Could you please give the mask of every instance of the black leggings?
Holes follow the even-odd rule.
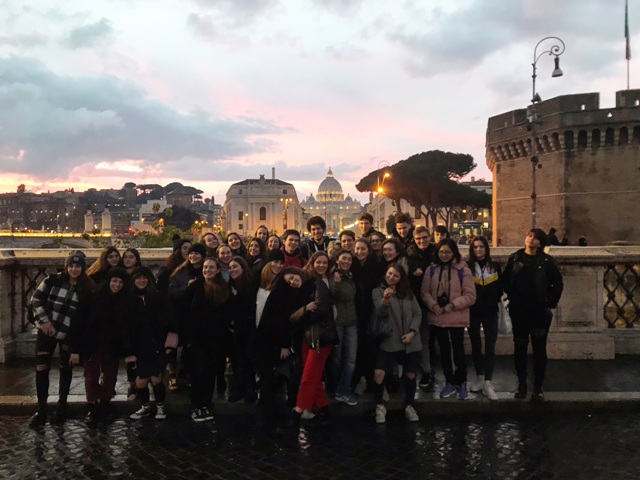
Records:
[[[471,315],[470,324],[468,331],[472,349],[472,356],[476,375],[484,375],[485,380],[491,381],[495,363],[495,348],[498,332],[498,312],[482,315]],[[483,357],[482,342],[480,332],[481,326],[484,332],[485,344]]]

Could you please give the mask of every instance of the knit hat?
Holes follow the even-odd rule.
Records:
[[[117,278],[121,279],[125,283],[129,280],[129,276],[125,269],[121,267],[113,267],[108,271],[107,276],[108,279]]]
[[[194,252],[199,253],[203,258],[206,257],[207,253],[205,245],[201,243],[195,243],[189,248],[188,253]]]
[[[82,252],[76,251],[70,254],[65,260],[64,265],[65,268],[71,264],[75,263],[81,266],[83,270],[86,269],[86,257]]]
[[[136,267],[133,271],[131,275],[131,279],[133,280],[137,277],[141,275],[143,275],[147,277],[151,283],[155,283],[155,278],[153,272],[148,267],[140,266],[141,267]]]
[[[284,262],[285,258],[283,251],[278,249],[273,249],[268,252],[267,258],[267,262],[275,261],[279,261]]]

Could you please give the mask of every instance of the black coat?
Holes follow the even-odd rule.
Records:
[[[126,311],[127,301],[127,294],[124,290],[115,295],[110,291],[109,283],[105,282],[101,287],[90,295],[82,299],[71,324],[69,339],[71,352],[80,354],[82,359],[87,359],[97,353],[111,357],[123,356],[129,348],[128,343]]]
[[[553,257],[540,251],[535,257],[533,267],[527,267],[527,263],[531,260],[526,257],[524,249],[520,249],[509,257],[502,278],[504,290],[508,297],[511,306],[518,308],[555,308],[559,302],[563,289],[563,280],[558,266]]]
[[[144,295],[129,294],[127,301],[128,343],[129,350],[125,355],[135,355],[139,357],[147,355],[154,355],[164,350],[164,346],[168,332],[176,332],[174,310],[164,294],[155,290],[148,289]]]
[[[230,333],[227,327],[230,322],[229,301],[228,295],[224,302],[216,305],[205,293],[203,277],[199,277],[185,289],[184,295],[189,307],[186,317],[186,330],[187,342],[205,348],[217,348],[229,341]],[[219,286],[228,290],[227,284],[223,283]]]

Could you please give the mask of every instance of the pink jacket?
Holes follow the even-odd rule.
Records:
[[[427,317],[430,324],[442,327],[468,327],[470,322],[469,307],[476,302],[476,291],[472,273],[464,261],[459,263],[454,259],[449,270],[446,266],[441,275],[441,267],[432,265],[425,271],[421,288],[421,295],[424,303],[429,310]],[[448,294],[450,302],[455,306],[453,311],[437,315],[432,310],[433,306],[438,304],[436,298],[444,293]],[[460,270],[462,274],[462,281],[460,281]]]

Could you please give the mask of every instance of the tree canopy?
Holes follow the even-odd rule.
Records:
[[[452,208],[470,206],[478,208],[489,208],[491,204],[491,196],[466,185],[460,184],[458,180],[472,171],[476,166],[471,155],[434,150],[414,155],[393,165],[375,170],[360,180],[356,187],[361,192],[376,192],[383,179],[384,195],[394,200],[399,207],[402,198],[431,218],[432,224],[436,225],[439,214],[448,225]],[[384,178],[385,173],[389,173],[388,177]]]

